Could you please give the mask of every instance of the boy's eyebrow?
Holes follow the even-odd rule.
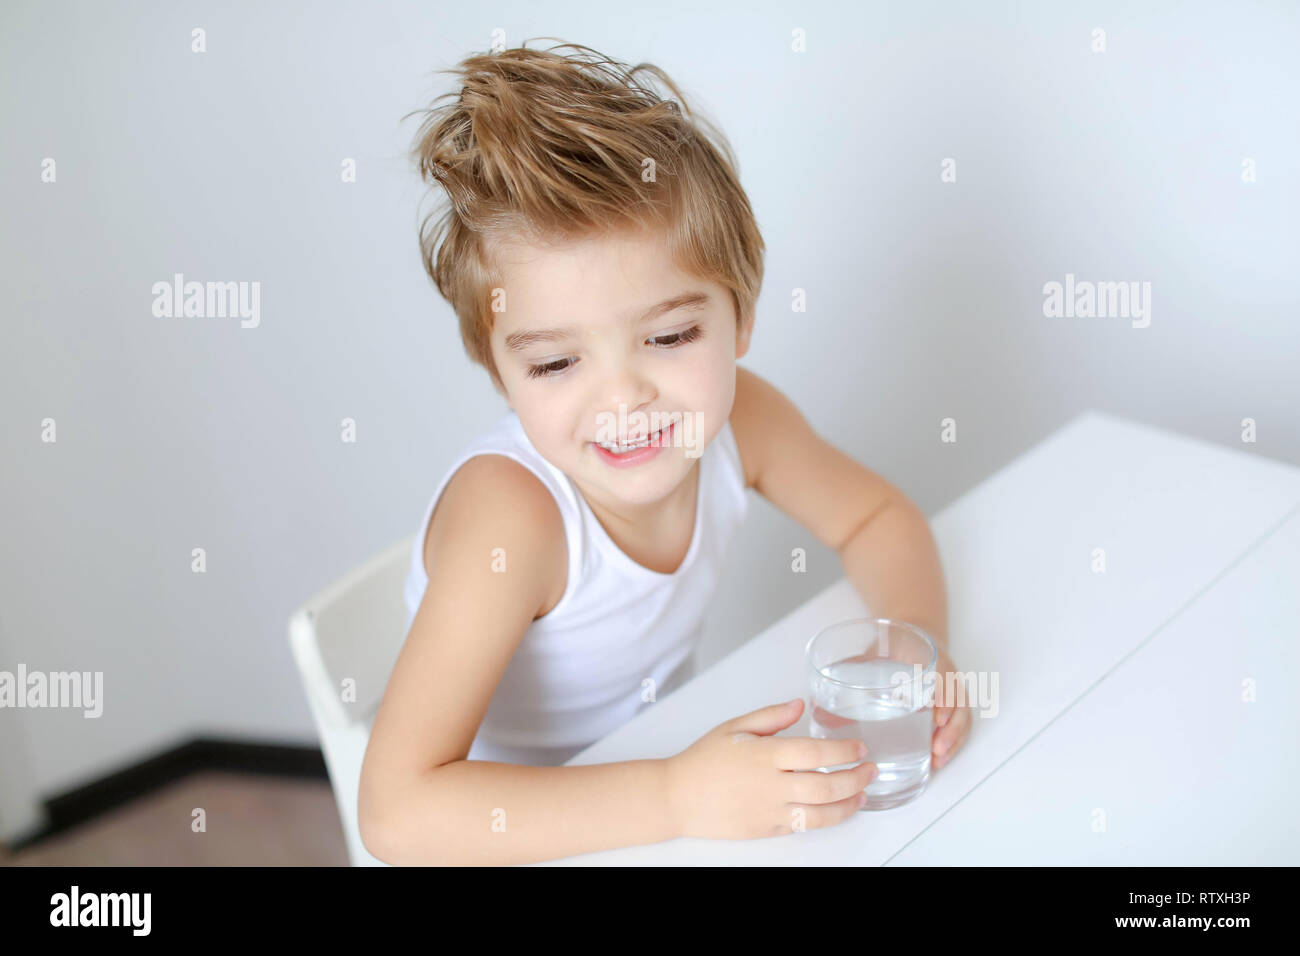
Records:
[[[515,352],[523,351],[533,344],[543,342],[562,341],[577,335],[578,330],[571,327],[527,330],[512,333],[506,337],[505,344],[508,351]],[[669,298],[645,310],[640,316],[633,319],[633,324],[644,323],[664,314],[685,307],[700,308],[709,303],[711,297],[704,291],[689,291]]]

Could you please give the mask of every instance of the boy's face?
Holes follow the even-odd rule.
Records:
[[[504,310],[495,314],[490,344],[506,398],[539,453],[575,481],[586,497],[607,506],[652,504],[665,498],[687,478],[697,459],[731,414],[735,391],[735,361],[748,350],[749,328],[739,332],[731,294],[723,285],[694,278],[675,267],[660,234],[639,232],[589,238],[554,248],[500,243],[492,251],[504,275]],[[642,438],[671,421],[668,443],[643,461],[618,467],[594,442]],[[702,300],[642,318],[654,305],[692,293],[702,293]],[[520,333],[564,329],[551,339],[521,340]]]

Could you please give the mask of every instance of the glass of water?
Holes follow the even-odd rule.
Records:
[[[860,618],[838,622],[819,631],[807,644],[806,651],[811,687],[811,737],[827,739],[859,738],[868,746],[865,761],[877,764],[877,775],[866,788],[867,800],[864,810],[888,809],[910,801],[923,790],[930,778],[934,688],[937,648],[932,638],[918,626],[882,618]],[[855,766],[857,762],[818,768],[821,772],[832,772]]]

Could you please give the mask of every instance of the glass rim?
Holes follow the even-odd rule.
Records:
[[[930,648],[930,659],[928,664],[922,666],[921,677],[937,669],[938,645],[932,636],[920,626],[896,619],[869,617],[859,617],[837,621],[822,627],[809,639],[805,646],[805,659],[810,672],[818,679],[851,689],[872,690],[892,689],[896,684],[874,685],[866,685],[844,681],[828,676],[812,662],[812,649],[817,639],[833,629],[854,624],[885,624],[907,629],[920,636]]]

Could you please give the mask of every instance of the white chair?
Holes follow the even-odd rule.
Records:
[[[414,539],[413,534],[344,576],[306,602],[289,620],[289,640],[317,730],[340,817],[352,866],[387,866],[368,852],[360,839],[357,808],[360,773],[373,719],[407,633],[408,612],[402,595]],[[355,700],[344,697],[344,680],[354,681]]]

